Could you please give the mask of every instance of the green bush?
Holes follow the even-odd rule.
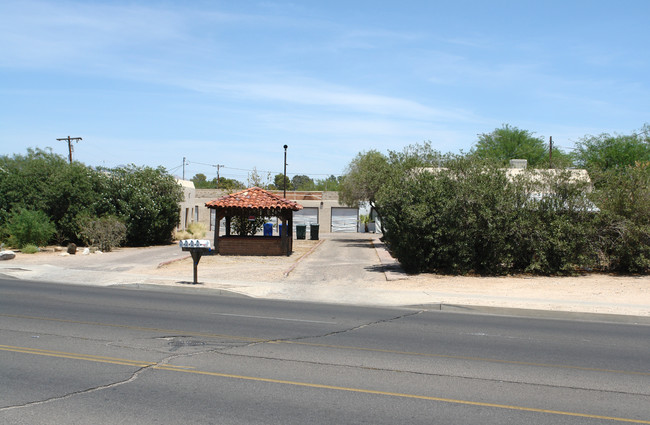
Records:
[[[39,248],[35,245],[31,244],[28,244],[21,248],[21,252],[27,254],[33,254],[37,252],[39,252]]]
[[[105,191],[104,197],[96,207],[97,215],[113,215],[124,221],[127,230],[126,245],[141,246],[170,243],[175,229],[179,222],[179,204],[183,196],[181,187],[176,183],[175,179],[162,168],[127,166],[108,170],[104,178]]]
[[[78,162],[69,163],[67,159],[48,150],[29,149],[26,155],[17,155],[0,157],[0,164],[7,172],[0,172],[0,227],[9,219],[8,214],[1,213],[22,209],[42,210],[56,227],[56,240],[60,244],[70,241],[76,241],[77,230],[75,217],[82,213],[93,214],[93,207],[103,195],[100,185],[102,174]]]
[[[47,245],[55,233],[56,229],[54,225],[43,211],[39,211],[23,209],[20,209],[11,213],[7,226],[7,230],[10,236],[9,241],[10,245],[22,248],[29,244],[40,246]]]
[[[378,193],[378,203],[384,215],[385,240],[396,257],[408,272],[437,271],[449,273],[500,274],[522,272],[541,274],[571,274],[578,268],[593,261],[592,227],[593,214],[579,184],[570,181],[568,174],[549,172],[543,179],[524,176],[515,181],[510,181],[503,170],[494,163],[468,158],[449,161],[445,169],[412,170],[401,177],[391,179]],[[536,198],[531,195],[543,191],[545,196]]]
[[[126,227],[124,223],[116,217],[109,216],[100,218],[96,217],[84,217],[79,220],[79,226],[80,230],[79,234],[80,238],[89,245],[98,247],[102,251],[110,252],[115,247],[119,246],[126,239]]]
[[[600,175],[600,188],[591,196],[601,210],[595,225],[596,232],[595,243],[598,250],[599,265],[602,269],[626,273],[647,273],[650,269],[650,162],[638,163],[630,166],[607,170]]]
[[[599,250],[599,262],[602,269],[626,273],[647,273],[650,269],[650,226],[639,224],[620,216],[604,212],[598,218],[598,229],[597,246]]]

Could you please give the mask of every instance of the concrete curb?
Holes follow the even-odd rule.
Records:
[[[190,256],[192,255],[189,255],[166,261],[159,263],[156,268],[160,268],[173,263],[184,260],[192,257]]]
[[[371,238],[370,241],[373,245],[376,251],[378,257],[384,269],[384,273],[387,281],[392,281],[408,279],[408,275],[403,270],[399,262],[392,257],[388,251],[385,244],[376,238]]]

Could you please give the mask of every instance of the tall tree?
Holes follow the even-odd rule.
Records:
[[[390,175],[391,169],[387,157],[381,153],[375,150],[359,153],[350,163],[347,168],[339,187],[339,196],[340,202],[349,206],[357,206],[361,202],[368,202],[381,218],[381,211],[377,208],[376,196],[380,189],[386,182]]]
[[[294,186],[288,176],[285,180],[285,176],[281,173],[275,175],[273,184],[276,189],[279,190],[294,190]]]
[[[526,159],[530,167],[537,168],[545,168],[551,165],[555,168],[563,168],[570,165],[570,157],[559,149],[553,148],[553,163],[549,165],[549,146],[543,138],[534,136],[532,132],[514,127],[505,124],[500,128],[496,129],[490,133],[484,133],[480,135],[478,140],[470,154],[480,158],[496,160],[506,166],[511,159]]]
[[[314,184],[314,189],[322,191],[339,191],[339,186],[343,176],[338,177],[331,175],[325,179],[317,179]]]
[[[235,179],[230,179],[222,177],[221,177],[219,181],[219,187],[217,188],[229,191],[233,191],[245,189],[246,187],[243,183]]]
[[[598,136],[587,136],[577,143],[574,155],[576,164],[587,169],[591,173],[597,173],[611,169],[624,168],[630,166],[634,166],[636,162],[644,163],[650,161],[650,125],[646,124],[640,132],[628,135],[612,135],[604,133]]]
[[[210,181],[208,181],[206,175],[202,173],[198,173],[194,175],[191,180],[194,184],[195,188],[200,189],[207,189],[216,188],[216,178]]]
[[[314,182],[309,176],[303,175],[296,175],[292,178],[291,183],[295,190],[301,191],[314,190]]]

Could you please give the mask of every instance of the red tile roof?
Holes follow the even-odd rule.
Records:
[[[211,208],[223,208],[262,209],[300,210],[304,207],[293,201],[288,200],[258,187],[252,187],[242,191],[234,193],[206,203],[206,207]]]

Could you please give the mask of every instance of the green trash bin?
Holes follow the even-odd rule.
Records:
[[[296,238],[299,239],[306,239],[306,225],[296,225]]]
[[[311,224],[310,227],[310,239],[313,240],[318,240],[319,238],[319,224]]]

